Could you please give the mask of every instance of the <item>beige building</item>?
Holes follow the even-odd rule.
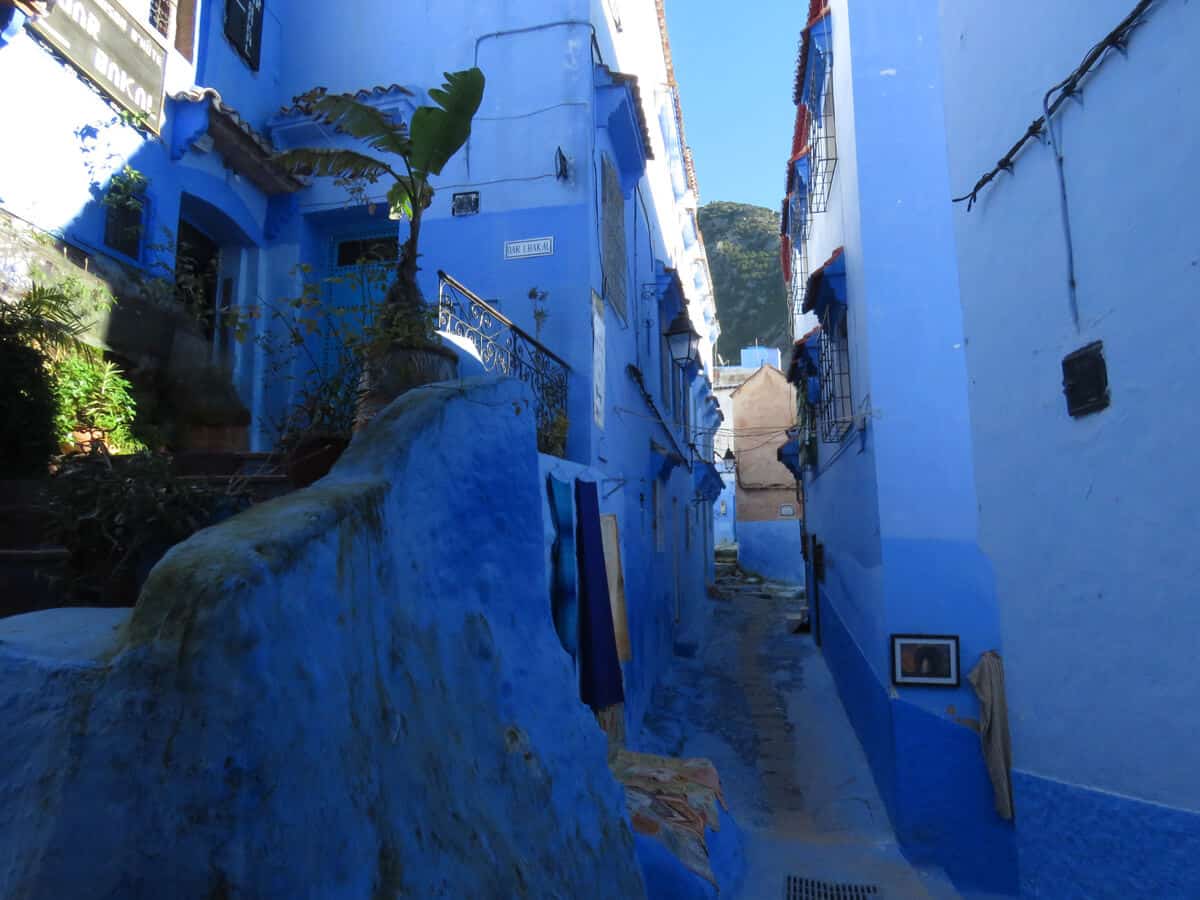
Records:
[[[777,458],[776,451],[787,439],[786,431],[794,425],[796,405],[794,390],[782,372],[774,366],[763,365],[732,392],[734,436],[733,448],[736,458],[736,515],[738,523],[800,518],[797,499],[797,483],[793,475]]]
[[[787,441],[787,430],[795,425],[796,407],[795,392],[780,369],[759,347],[743,352],[743,362],[759,362],[757,366],[722,367],[716,370],[715,392],[724,415],[725,426],[717,435],[713,446],[718,457],[731,448],[736,458],[735,474],[726,478],[735,484],[730,497],[734,521],[731,530],[738,547],[739,563],[745,568],[768,577],[797,582],[803,579],[803,566],[800,549],[800,516],[802,507],[795,477],[777,458],[777,449]]]

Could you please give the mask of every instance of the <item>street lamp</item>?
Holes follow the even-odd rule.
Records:
[[[726,473],[731,473],[735,470],[736,462],[735,455],[731,448],[727,448],[721,459],[723,471]]]
[[[696,357],[699,346],[700,336],[694,329],[685,311],[681,310],[670,324],[665,333],[673,360],[682,368],[686,368]]]

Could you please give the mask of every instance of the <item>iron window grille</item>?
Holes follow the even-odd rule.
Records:
[[[826,212],[837,162],[836,130],[832,74],[833,64],[832,51],[816,49],[808,73],[809,85],[810,123],[809,138],[811,182],[809,186],[809,213],[813,214]]]
[[[846,307],[839,303],[830,303],[823,316],[819,355],[820,375],[820,423],[822,440],[828,443],[839,443],[853,423],[853,408],[851,391],[848,330]]]
[[[803,315],[802,310],[804,297],[810,273],[809,268],[807,241],[798,247],[793,244],[791,278],[787,302],[788,302],[790,336],[793,341],[800,337],[799,328],[799,323]]]
[[[175,4],[174,0],[151,0],[149,16],[149,21],[153,28],[165,37],[170,37],[173,8]]]
[[[225,7],[224,33],[239,54],[253,71],[258,71],[260,66],[262,30],[263,24],[263,0],[226,0]]]

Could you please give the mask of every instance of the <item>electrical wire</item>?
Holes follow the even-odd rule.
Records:
[[[953,198],[953,202],[967,202],[969,211],[978,199],[980,191],[1002,172],[1012,172],[1017,155],[1029,141],[1041,135],[1045,125],[1066,100],[1076,95],[1084,78],[1105,59],[1109,50],[1116,50],[1124,55],[1131,32],[1144,22],[1148,11],[1160,0],[1140,0],[1128,16],[1102,40],[1091,48],[1077,68],[1069,75],[1048,91],[1043,104],[1044,114],[1032,122],[1025,132],[992,169],[984,174],[967,194]],[[1052,103],[1048,100],[1058,92]]]

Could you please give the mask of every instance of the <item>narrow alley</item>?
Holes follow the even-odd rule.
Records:
[[[738,896],[750,900],[761,898],[956,898],[960,896],[940,871],[915,870],[902,856],[865,757],[839,699],[832,676],[809,630],[798,631],[807,611],[803,588],[745,573],[718,550],[718,577],[706,618],[677,645],[673,666],[656,691],[645,725],[645,750],[670,756],[709,758],[720,772],[723,795],[744,842],[745,867]],[[811,893],[803,893],[801,878],[809,880]],[[828,893],[817,893],[817,882],[824,882]],[[795,893],[785,893],[790,875]]]
[[[1200,780],[1191,750],[1200,731],[1198,415],[1182,391],[1199,380],[1200,110],[1194,91],[1200,0],[1058,0],[1009,4],[939,0],[424,0],[0,0],[0,688],[0,900],[1187,900],[1200,897]]]

